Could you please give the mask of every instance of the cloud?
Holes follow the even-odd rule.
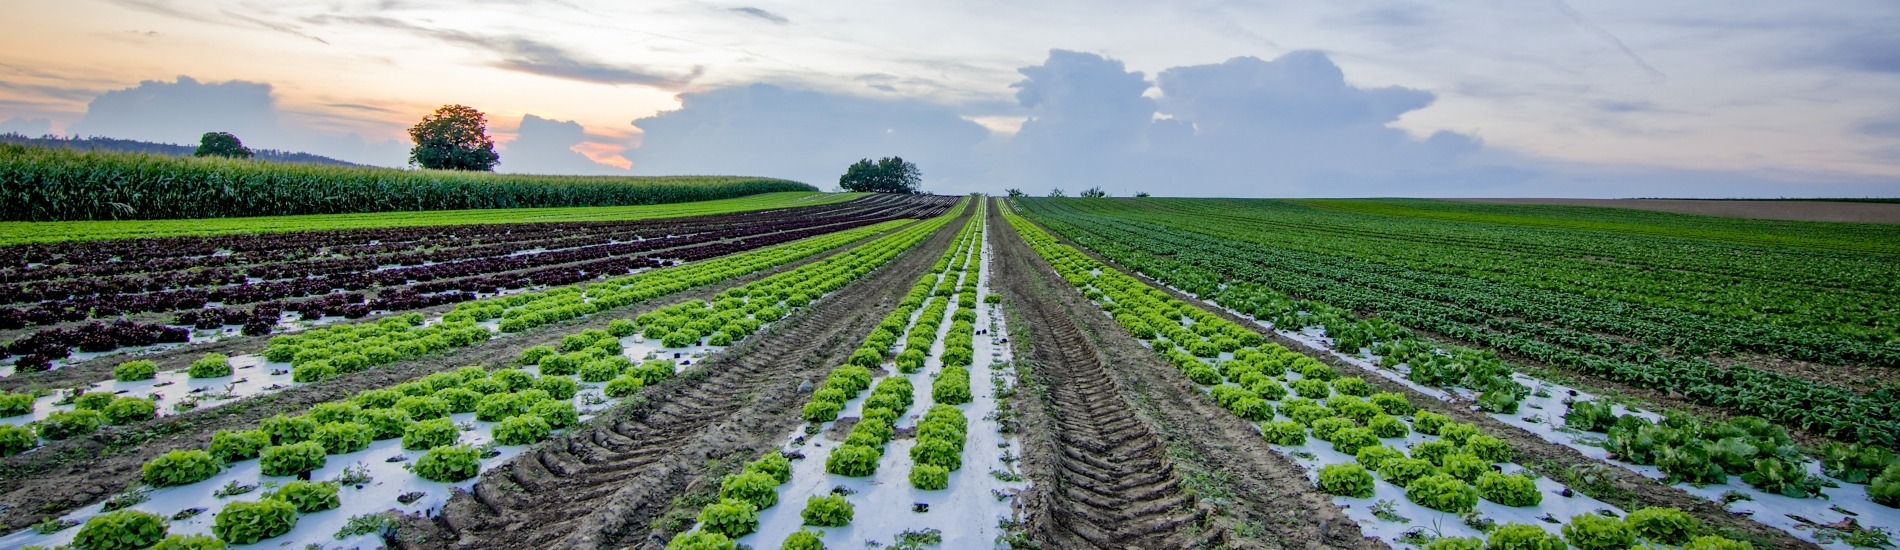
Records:
[[[292,26],[283,24],[266,21],[227,10],[221,10],[222,14],[263,28],[310,40],[326,45],[331,45],[328,41],[316,36],[308,34]]]
[[[317,131],[295,120],[306,115],[290,116],[279,107],[270,84],[244,81],[202,82],[189,76],[178,76],[174,81],[146,80],[135,86],[101,93],[91,100],[83,117],[67,129],[68,134],[184,144],[197,143],[204,132],[221,131],[234,133],[250,147],[309,152],[355,162],[389,166],[403,164],[407,148],[396,142],[370,143],[357,134],[338,135]]]
[[[1043,64],[1018,69],[1024,79],[1011,85],[1020,106],[1031,113],[1009,143],[1008,165],[999,176],[1027,186],[1042,180],[1075,178],[1084,181],[1110,179],[1126,173],[1132,158],[1143,146],[1143,135],[1154,119],[1156,102],[1143,94],[1152,86],[1140,71],[1128,71],[1122,62],[1094,54],[1053,49]]]
[[[749,7],[742,7],[728,8],[727,11],[745,15],[761,19],[778,24],[789,24],[790,20],[783,16],[761,8]]]
[[[962,118],[952,109],[917,100],[864,98],[844,94],[786,89],[768,83],[681,94],[681,108],[633,121],[643,132],[641,146],[626,153],[636,174],[727,174],[784,177],[831,189],[847,164],[866,157],[900,156],[919,164],[933,192],[948,193],[990,188],[973,169],[975,149],[990,135],[985,128]]]
[[[0,134],[18,134],[30,137],[38,137],[52,133],[52,124],[50,119],[39,118],[35,119],[29,119],[22,117],[13,117],[0,123]]]
[[[477,34],[451,29],[437,29],[415,25],[398,19],[374,16],[325,16],[306,18],[311,22],[322,24],[339,22],[400,30],[458,45],[466,46],[500,55],[501,59],[492,63],[494,67],[523,73],[584,82],[607,84],[633,84],[668,90],[683,89],[704,73],[704,66],[694,66],[688,74],[670,73],[650,68],[631,65],[605,63],[589,59],[556,45],[527,37]]]
[[[1892,117],[1872,118],[1862,120],[1855,124],[1853,128],[1856,133],[1868,136],[1888,138],[1900,138],[1900,116],[1892,116]]]
[[[1900,74],[1900,36],[1896,36],[1889,31],[1850,34],[1836,39],[1827,47],[1813,57],[1813,61],[1860,71]]]
[[[588,140],[584,128],[577,122],[546,119],[528,113],[523,117],[514,140],[502,145],[500,171],[516,173],[588,175],[603,175],[626,174],[625,170],[596,162],[573,148]]]

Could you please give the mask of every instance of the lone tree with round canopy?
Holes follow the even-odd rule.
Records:
[[[410,163],[428,169],[491,171],[499,161],[492,139],[487,136],[485,115],[474,108],[462,105],[445,105],[426,117],[408,131],[415,145],[409,157]]]
[[[914,164],[894,156],[874,161],[867,158],[852,164],[840,178],[839,183],[845,191],[911,194],[920,194],[921,170]]]
[[[254,155],[252,150],[243,145],[239,138],[228,132],[208,132],[202,135],[200,144],[192,156],[197,157],[250,158]]]

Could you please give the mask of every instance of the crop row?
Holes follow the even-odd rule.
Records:
[[[619,177],[533,176],[276,163],[0,145],[0,178],[10,183],[0,190],[0,203],[10,205],[2,219],[26,221],[145,219],[174,218],[182,214],[197,218],[404,211],[653,204],[721,199],[768,192],[816,190],[807,184],[766,178],[720,177]]]
[[[771,247],[752,252],[629,276],[580,287],[566,287],[463,303],[434,323],[425,325],[423,316],[414,313],[368,322],[330,325],[291,335],[273,337],[262,354],[269,363],[288,364],[294,382],[316,382],[414,357],[461,348],[493,338],[497,330],[506,333],[524,331],[551,323],[617,308],[790,263],[911,223],[899,220]],[[483,325],[481,321],[502,318],[495,329]],[[920,229],[915,226],[897,234],[911,235]]]
[[[238,465],[257,458],[262,486],[275,477],[309,475],[327,466],[327,458],[362,452],[377,441],[400,439],[401,449],[423,453],[404,467],[417,478],[440,483],[460,483],[478,475],[482,460],[501,456],[496,447],[532,445],[583,419],[574,404],[599,405],[633,394],[641,388],[673,377],[678,367],[668,360],[652,360],[636,364],[624,357],[622,338],[639,338],[635,321],[615,320],[604,330],[586,330],[560,338],[559,344],[526,348],[513,366],[490,372],[476,366],[438,373],[383,389],[365,390],[348,399],[320,404],[297,416],[280,415],[263,420],[255,430],[218,432],[206,450],[175,450],[145,464],[143,482],[152,490],[205,483],[226,471],[250,471]],[[719,303],[752,303],[751,311],[802,307],[791,302],[798,296],[819,297],[886,263],[936,230],[951,216],[944,216],[906,228],[833,257],[722,293]],[[298,524],[295,516],[263,523],[265,529],[249,530],[226,526],[255,523],[242,514],[284,499],[286,489],[279,489],[256,503],[226,503],[211,530],[224,543],[245,544],[289,533]],[[340,485],[363,489],[363,482],[321,482],[325,497],[301,514],[341,507],[336,494]],[[77,538],[124,520],[126,515],[115,512],[88,517]],[[391,318],[373,324],[396,328],[416,319]],[[323,359],[300,364],[299,370],[325,365]],[[468,323],[461,319],[430,325],[434,327]],[[361,533],[337,533],[338,540]],[[457,434],[473,429],[477,436]],[[65,527],[78,522],[67,518]]]
[[[1393,541],[1439,550],[1475,548],[1629,548],[1639,539],[1659,544],[1722,548],[1748,545],[1715,537],[1695,540],[1699,527],[1691,516],[1673,509],[1643,509],[1624,515],[1605,504],[1579,496],[1510,462],[1515,452],[1509,444],[1469,424],[1415,408],[1399,393],[1379,393],[1362,378],[1344,376],[1310,357],[1261,339],[1255,332],[1173,297],[1086,256],[1011,213],[1004,217],[1058,273],[1174,366],[1222,407],[1257,426],[1267,441],[1311,469],[1316,487],[1355,505],[1348,509],[1381,510],[1381,516],[1353,517],[1372,531],[1413,520],[1405,515],[1464,523],[1465,530],[1442,527],[1435,533],[1413,530]],[[1498,525],[1489,517],[1528,518],[1548,497],[1572,501],[1563,506],[1541,506],[1546,519],[1560,519],[1561,529],[1546,521]],[[1180,327],[1188,331],[1166,338],[1156,327]],[[1389,500],[1372,501],[1384,495],[1402,495],[1408,505]],[[1187,350],[1212,346],[1216,353],[1197,353]],[[1309,438],[1330,443],[1328,448],[1308,444]]]
[[[873,369],[889,361],[903,375],[921,370],[946,312],[945,307],[960,275],[967,271],[970,257],[980,245],[981,204],[977,211],[927,275],[922,276],[844,363],[831,371],[802,410],[802,417],[816,427],[837,419],[847,403],[870,391],[843,443],[830,449],[824,460],[824,473],[859,478],[874,475],[899,422],[914,403],[914,389],[908,376],[892,375],[874,381]],[[779,503],[779,487],[793,480],[792,465],[775,466],[768,478],[761,463],[780,464],[786,457],[774,450],[741,471],[721,479],[720,500],[701,509],[695,530],[679,534],[668,545],[669,549],[736,549],[736,540],[759,530],[761,512]],[[912,485],[928,491],[947,487],[949,471],[960,467],[965,420],[960,410],[941,402],[928,409],[916,432],[918,443],[910,453],[919,466],[911,471]],[[852,523],[856,507],[841,494],[810,495],[799,515],[804,526],[839,527]],[[789,534],[783,548],[824,548],[821,532],[802,530]],[[893,356],[891,351],[901,340],[904,352]]]
[[[474,293],[541,285],[561,285],[684,261],[691,261],[906,216],[933,217],[949,204],[943,201],[916,200],[909,203],[838,211],[835,215],[768,217],[771,223],[713,224],[684,235],[641,239],[633,233],[598,236],[603,244],[541,252],[546,243],[531,240],[496,245],[478,244],[475,232],[460,240],[471,246],[444,248],[425,239],[405,245],[420,254],[471,254],[478,259],[386,269],[376,267],[387,262],[422,264],[419,258],[342,259],[349,264],[343,272],[306,274],[290,279],[264,280],[282,275],[263,272],[277,268],[271,263],[229,267],[229,272],[210,277],[214,281],[240,281],[235,285],[148,291],[149,282],[88,295],[45,302],[25,310],[0,306],[0,329],[151,311],[181,311],[173,322],[205,328],[241,323],[248,334],[269,333],[287,305],[308,321],[335,314],[355,318],[377,311],[399,311],[474,299]],[[25,370],[32,370],[45,361],[67,356],[58,344],[71,338],[66,329],[48,329],[8,346],[13,355],[31,355]],[[361,295],[334,292],[382,287],[375,299],[365,300]],[[204,308],[210,301],[226,306],[265,301],[247,311],[226,307]],[[665,250],[660,257],[640,257],[637,252]],[[673,225],[655,231],[681,231],[695,228]],[[319,298],[293,302],[280,301],[313,295]],[[186,272],[202,274],[220,271],[190,269]]]
[[[323,294],[320,298],[292,304],[306,320],[339,313],[352,318],[366,316],[372,311],[399,311],[475,299],[474,291],[493,292],[501,288],[563,285],[686,261],[694,261],[884,221],[893,213],[935,215],[945,206],[929,200],[908,207],[879,209],[871,213],[807,220],[818,225],[791,224],[791,228],[760,228],[756,235],[705,233],[700,244],[666,252],[670,260],[612,254],[596,260],[597,253],[580,251],[496,257],[498,272],[444,281],[410,283],[411,279],[402,279],[406,286],[387,287],[376,299],[366,301],[358,294]],[[90,324],[74,329],[45,329],[23,337],[8,345],[8,352],[22,356],[14,362],[21,371],[48,368],[52,360],[67,357],[74,346],[86,351],[105,351],[123,346],[144,345],[128,328],[111,340],[86,336],[100,331]],[[278,321],[282,301],[262,303],[246,312],[219,308],[181,312],[178,321],[190,321],[201,327],[216,327],[231,321],[243,322],[245,334],[268,334]],[[153,309],[203,306],[204,291],[186,290],[135,296],[148,299],[163,294],[195,294],[190,301],[156,305]],[[339,282],[331,278],[298,280],[302,293],[328,293]],[[176,329],[153,323],[134,323],[129,326],[145,332],[164,331],[169,341],[183,341],[171,335]],[[555,267],[509,272],[499,264],[534,266],[534,262],[547,262]],[[381,270],[367,273],[403,278],[402,270]],[[439,264],[420,269],[475,267],[458,264]],[[113,302],[116,297],[94,297],[87,300]],[[256,290],[265,285],[243,285],[237,288]]]
[[[1513,295],[1507,286],[1453,280],[1448,276],[1382,270],[1364,262],[1333,261],[1234,241],[1201,233],[1217,231],[1207,226],[1192,226],[1192,230],[1058,210],[1046,202],[1026,201],[1029,210],[1045,212],[1038,219],[1081,244],[1139,272],[1290,331],[1318,324],[1347,344],[1361,344],[1402,357],[1416,347],[1376,345],[1378,339],[1346,326],[1363,324],[1349,316],[1328,314],[1346,311],[1372,311],[1393,323],[1384,332],[1402,338],[1410,335],[1398,327],[1429,331],[1552,365],[1627,384],[1682,394],[1697,402],[1761,416],[1819,434],[1877,444],[1892,444],[1900,433],[1900,401],[1886,391],[1861,394],[1830,384],[1742,366],[1721,366],[1705,359],[1677,356],[1584,331],[1531,322],[1499,310],[1471,307],[1478,304],[1516,301],[1515,314],[1529,316],[1527,308],[1557,307],[1549,302],[1567,295],[1547,291],[1535,296]],[[1450,357],[1423,377],[1457,380],[1475,364],[1488,374],[1496,365],[1486,355],[1468,355],[1483,361],[1462,362]],[[1603,304],[1561,303],[1587,313]],[[1612,325],[1630,317],[1605,316],[1599,322]],[[1353,355],[1356,349],[1341,345],[1341,351]]]
[[[1900,305],[1881,282],[1900,275],[1888,264],[1872,257],[1658,239],[1626,239],[1602,233],[1537,231],[1412,222],[1389,218],[1365,219],[1253,201],[1143,207],[1147,202],[1027,200],[1026,213],[1038,219],[1055,218],[1110,239],[1130,234],[1198,250],[1216,244],[1295,294],[1357,309],[1389,309],[1376,299],[1433,301],[1490,317],[1510,319],[1556,327],[1568,338],[1610,350],[1618,338],[1640,342],[1654,355],[1666,349],[1677,354],[1754,353],[1836,364],[1847,362],[1900,366],[1900,343],[1894,343]],[[1855,282],[1829,282],[1778,271],[1762,272],[1766,265],[1813,274],[1859,272]],[[1715,264],[1694,269],[1655,263],[1693,257]]]

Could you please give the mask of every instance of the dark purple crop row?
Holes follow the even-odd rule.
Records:
[[[45,370],[53,360],[70,357],[73,351],[100,352],[124,347],[188,341],[188,326],[207,330],[238,324],[246,335],[270,334],[288,309],[307,321],[332,316],[358,319],[379,311],[398,312],[465,301],[504,290],[565,285],[623,275],[639,270],[711,258],[900,218],[920,218],[939,215],[955,203],[952,197],[879,197],[850,202],[861,206],[848,209],[814,207],[758,213],[758,218],[736,223],[724,215],[714,231],[687,231],[699,227],[675,222],[670,236],[557,249],[529,254],[509,254],[403,268],[366,270],[359,272],[206,288],[132,292],[50,301],[25,310],[0,306],[0,329],[18,329],[33,324],[49,324],[142,312],[176,312],[172,325],[139,323],[126,320],[38,330],[4,346],[20,371]],[[374,290],[374,298],[352,290]],[[247,309],[229,307],[241,304],[257,304]]]

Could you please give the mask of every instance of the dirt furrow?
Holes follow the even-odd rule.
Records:
[[[1039,386],[1050,394],[1049,404],[1024,403],[1029,450],[1025,457],[1031,477],[1039,484],[1027,501],[1034,535],[1050,547],[1175,548],[1214,546],[1234,548],[1378,548],[1326,496],[1315,491],[1298,465],[1272,451],[1251,425],[1221,409],[1203,395],[1173,367],[1163,363],[1066,283],[1012,231],[997,231],[999,279],[1018,319],[1010,325],[1019,333],[1018,350],[1031,350],[1027,388]],[[1108,507],[1107,512],[1157,512],[1156,504],[1184,495],[1178,505],[1200,508],[1201,521],[1177,524],[1171,537],[1156,531],[1156,522],[1125,521],[1108,524],[1121,529],[1105,542],[1062,533],[1067,527],[1057,515],[1087,513],[1099,504],[1064,502],[1058,484],[1110,472],[1102,465],[1130,459],[1150,463],[1148,469],[1110,478],[1113,482],[1086,485],[1092,490],[1131,499]],[[1064,393],[1089,395],[1079,418],[1065,419],[1055,398]],[[1062,444],[1051,430],[1098,430],[1101,439]],[[1053,358],[1079,362],[1100,375],[1063,377]],[[1009,228],[996,207],[992,227]],[[1053,344],[1072,349],[1066,352],[1042,351]],[[1108,414],[1110,408],[1134,414]]]
[[[667,533],[650,530],[649,522],[666,511],[673,497],[700,483],[711,482],[705,467],[711,461],[760,453],[798,423],[797,407],[803,402],[802,382],[819,382],[829,368],[841,363],[863,337],[947,248],[961,224],[958,220],[879,270],[688,371],[681,378],[646,390],[628,404],[488,472],[471,492],[457,494],[436,518],[407,520],[399,537],[404,545],[415,548],[588,548],[663,545]]]

